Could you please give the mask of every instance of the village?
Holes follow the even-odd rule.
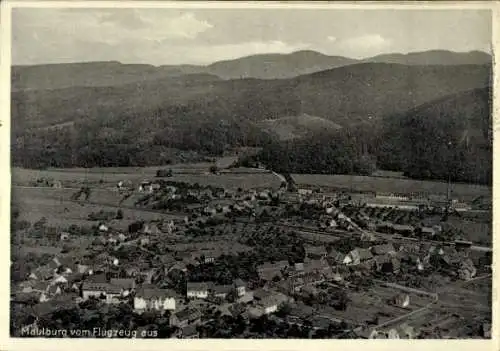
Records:
[[[473,204],[451,199],[449,195],[351,192],[317,187],[300,187],[284,180],[279,188],[228,189],[170,180],[171,172],[159,169],[156,180],[145,180],[137,184],[119,180],[112,190],[125,200],[133,198],[133,207],[146,211],[171,214],[173,219],[138,220],[125,226],[121,224],[122,210],[92,212],[88,218],[96,223],[89,229],[73,225],[54,234],[51,245],[61,248],[60,253],[37,255],[31,269],[22,271],[12,287],[11,305],[19,323],[12,332],[58,327],[68,322],[76,328],[99,322],[110,328],[139,329],[161,337],[182,338],[228,337],[389,338],[459,337],[472,334],[487,338],[492,329],[487,302],[474,297],[489,298],[478,285],[491,278],[491,249],[472,242],[467,234],[449,225],[445,219],[464,215],[473,210]],[[24,244],[40,245],[40,235],[34,239],[32,231],[45,232],[55,231],[41,220],[31,226],[20,226],[13,229]],[[94,197],[90,186],[74,191],[70,200],[83,206]],[[71,245],[80,235],[93,238],[88,246]],[[44,179],[41,186],[61,188],[61,183],[50,184]],[[103,322],[98,318],[111,310],[116,311]],[[475,320],[474,325],[463,324],[464,315]]]

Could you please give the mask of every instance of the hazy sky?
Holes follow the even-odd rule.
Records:
[[[490,52],[491,32],[491,13],[487,10],[413,10],[265,9],[44,9],[14,8],[12,14],[12,64],[26,64],[117,60],[125,63],[176,64],[207,64],[215,61],[262,53],[286,53],[305,49],[316,50],[326,54],[361,58],[389,52],[403,52],[442,49],[458,51],[482,50]]]

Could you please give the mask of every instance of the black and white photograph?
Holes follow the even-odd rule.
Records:
[[[48,6],[11,1],[1,11],[9,11],[9,48],[7,56],[9,112],[1,122],[10,137],[10,186],[10,213],[9,245],[10,267],[4,300],[9,299],[9,336],[16,339],[493,339],[493,166],[494,4],[471,3],[464,7],[425,4],[420,8],[394,4],[390,6],[339,6],[329,3],[192,3],[156,2],[150,6],[126,1],[107,6],[74,2],[65,5],[47,1]]]

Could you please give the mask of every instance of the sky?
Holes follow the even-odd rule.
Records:
[[[457,51],[480,50],[490,52],[492,29],[490,10],[420,10],[362,9],[198,9],[194,8],[176,9],[165,9],[47,8],[13,8],[12,13],[12,64],[32,64],[95,61],[119,61],[123,63],[143,63],[155,65],[204,64],[262,53],[288,53],[300,50],[315,50],[325,54],[359,58],[371,57],[383,53],[403,53],[439,49]]]

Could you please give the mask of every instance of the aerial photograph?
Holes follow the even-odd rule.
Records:
[[[492,194],[493,152],[492,91],[493,87],[492,14],[490,9],[336,8],[206,6],[138,8],[91,7],[11,8],[10,125],[11,198],[10,231],[10,337],[21,338],[212,339],[492,339]]]

